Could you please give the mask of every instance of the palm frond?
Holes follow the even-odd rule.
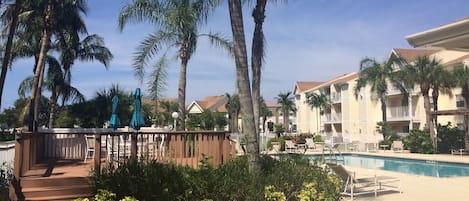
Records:
[[[134,59],[133,67],[136,75],[141,82],[144,77],[144,68],[147,64],[153,57],[153,56],[157,54],[163,44],[169,44],[175,42],[175,34],[171,33],[162,32],[160,31],[155,34],[151,34],[144,39],[141,43],[137,49],[137,51],[134,55]],[[167,45],[170,47],[172,45]]]
[[[166,81],[167,75],[167,67],[168,67],[166,54],[165,56],[164,54],[159,60],[153,67],[153,70],[149,78],[148,84],[148,88],[149,96],[153,99],[157,99],[162,96],[162,92],[163,93],[167,85]]]
[[[120,31],[122,31],[127,23],[142,22],[149,22],[153,24],[159,24],[164,21],[164,17],[163,12],[164,8],[162,4],[159,0],[134,0],[129,4],[123,7],[119,15],[118,20],[118,26]]]
[[[33,85],[33,81],[34,77],[32,76],[30,76],[26,78],[20,83],[18,90],[18,95],[22,98],[26,98],[26,94],[27,94],[31,93],[32,85]]]
[[[227,37],[220,33],[215,33],[211,32],[208,34],[201,34],[198,36],[204,37],[208,37],[211,44],[215,46],[225,50],[233,59],[234,57],[233,42]]]

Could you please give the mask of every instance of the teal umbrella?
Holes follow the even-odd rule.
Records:
[[[140,130],[141,126],[143,126],[145,122],[141,112],[141,93],[140,88],[137,88],[134,93],[134,110],[131,121],[130,126],[135,130]]]
[[[118,112],[119,99],[117,95],[115,95],[112,100],[112,113],[111,117],[109,121],[110,127],[114,129],[115,131],[120,125],[120,121],[117,114]]]

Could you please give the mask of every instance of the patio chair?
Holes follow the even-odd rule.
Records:
[[[305,139],[306,141],[306,145],[307,149],[314,149],[312,150],[316,149],[316,144],[315,144],[313,139],[311,138],[307,138]]]
[[[85,157],[84,162],[86,162],[87,158],[90,157],[94,157],[95,150],[94,147],[94,143],[95,139],[94,135],[84,135],[85,137],[86,150],[85,151]]]
[[[378,147],[376,143],[368,143],[364,144],[366,145],[366,151],[369,152],[376,152],[378,151]]]
[[[297,147],[295,145],[292,140],[285,140],[285,151],[290,152],[294,151],[293,152],[293,153],[296,152]]]
[[[401,141],[393,141],[392,145],[391,146],[391,150],[395,151],[394,152],[398,151],[402,152],[402,151],[404,148],[403,142]]]
[[[341,182],[344,186],[344,191],[340,194],[350,196],[352,201],[354,198],[354,196],[374,193],[375,198],[379,192],[383,192],[396,191],[401,193],[401,180],[395,177],[385,176],[377,176],[360,178],[356,178],[354,173],[348,172],[342,165],[338,165],[330,163],[327,163],[327,165],[332,171],[334,173],[341,179]]]

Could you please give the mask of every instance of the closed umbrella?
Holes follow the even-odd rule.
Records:
[[[137,135],[138,134],[138,130],[144,125],[144,119],[141,112],[141,93],[140,88],[137,88],[134,93],[133,98],[134,96],[134,110],[130,124],[131,128],[132,128],[137,131]],[[131,150],[131,153],[132,152],[136,154],[137,150],[137,145],[136,143],[132,145]],[[137,136],[136,134],[132,134],[132,140],[135,142],[137,140]],[[143,145],[141,148],[142,152],[143,150]],[[131,155],[136,156],[132,154],[131,154]],[[132,151],[132,150],[136,150],[134,151]]]
[[[120,125],[120,121],[118,115],[118,111],[119,99],[117,95],[115,95],[112,99],[112,113],[109,122],[110,127],[113,128],[114,132]],[[113,164],[114,156],[114,140],[112,137],[111,153],[111,158],[110,156],[111,161],[111,165]]]
[[[120,121],[118,117],[118,109],[119,99],[117,95],[115,95],[112,100],[112,113],[111,117],[109,121],[110,127],[114,129],[112,130],[116,130],[120,125]]]
[[[134,93],[133,98],[134,96],[134,110],[131,121],[131,125],[130,125],[133,129],[138,131],[144,124],[144,119],[141,112],[141,93],[140,88],[137,88]]]

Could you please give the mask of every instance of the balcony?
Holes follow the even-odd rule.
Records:
[[[331,98],[331,102],[334,104],[337,103],[341,103],[341,93],[334,93],[329,97]]]
[[[394,106],[392,107],[388,107],[387,110],[387,119],[390,120],[408,120],[410,119],[409,110],[409,106]]]
[[[335,113],[333,114],[329,113],[325,113],[322,117],[321,121],[324,123],[341,123],[342,121],[342,113]]]

